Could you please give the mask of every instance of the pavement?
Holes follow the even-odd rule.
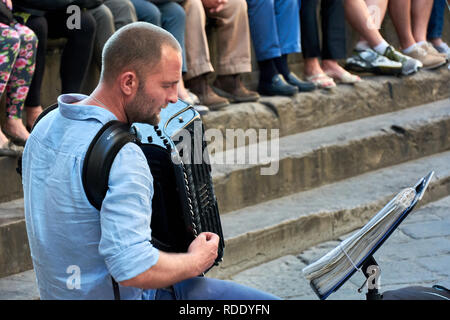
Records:
[[[419,285],[429,287],[438,284],[450,289],[450,195],[439,200],[413,210],[375,254],[374,257],[381,270],[380,283],[380,292],[411,286]],[[236,274],[230,278],[240,283],[266,291],[288,300],[319,300],[318,296],[314,293],[301,271],[304,267],[315,261],[334,248],[343,240],[351,235],[354,231],[333,241],[324,242],[294,255],[287,255]],[[366,300],[367,286],[359,294],[358,289],[364,284],[365,278],[361,273],[357,272],[339,289],[330,295],[326,300]]]
[[[413,210],[377,252],[374,256],[381,269],[380,284],[380,292],[416,285],[420,285],[428,287],[437,284],[450,288],[450,195],[439,200]],[[319,300],[302,273],[303,268],[318,259],[338,245],[342,241],[356,231],[354,231],[335,240],[324,242],[293,255],[287,255],[241,272],[230,277],[233,281],[269,292],[287,300]],[[34,278],[34,271],[30,270],[19,274],[0,279],[0,300],[22,300],[38,299],[38,293]],[[360,294],[358,290],[365,281],[365,277],[357,271],[340,289],[329,296],[326,300],[365,300],[366,287]]]

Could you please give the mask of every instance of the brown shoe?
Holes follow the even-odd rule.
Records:
[[[446,60],[449,60],[447,59],[447,55],[446,53],[442,53],[435,49],[431,43],[427,42],[423,44],[420,46],[430,54],[441,57]]]
[[[213,90],[219,95],[225,97],[232,102],[250,102],[257,101],[260,97],[258,93],[253,91],[248,90],[243,84],[241,80],[240,74],[236,74],[232,75],[224,75],[218,76],[214,82],[213,86]]]
[[[185,84],[200,100],[200,105],[205,105],[209,107],[209,109],[213,111],[218,110],[230,104],[227,99],[219,96],[213,91],[207,81],[206,73],[202,75],[198,76],[186,81]]]
[[[409,56],[415,59],[420,61],[423,65],[423,69],[434,69],[446,64],[446,59],[442,57],[428,52],[428,48],[426,47],[419,46],[417,45],[412,51],[407,54]]]

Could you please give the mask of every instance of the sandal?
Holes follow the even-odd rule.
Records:
[[[328,76],[324,73],[321,73],[310,76],[307,77],[306,80],[313,83],[319,88],[326,89],[330,89],[336,87],[336,84],[332,78]]]
[[[345,84],[354,84],[362,81],[360,77],[356,75],[354,75],[346,71],[345,71],[339,75],[331,75],[330,73],[326,73],[326,75],[332,78],[333,78],[336,83]]]

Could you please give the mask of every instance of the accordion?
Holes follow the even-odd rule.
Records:
[[[217,201],[215,197],[206,143],[203,138],[204,128],[200,116],[193,107],[180,100],[174,104],[170,104],[160,112],[160,123],[156,126],[138,123],[132,125],[141,147],[147,159],[154,181],[154,193],[152,201],[152,219],[151,223],[152,235],[152,244],[160,250],[168,252],[186,252],[193,239],[201,232],[212,232],[217,234],[220,238],[216,265],[222,260],[224,251],[224,240]]]

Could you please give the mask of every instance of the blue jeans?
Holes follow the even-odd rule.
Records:
[[[185,72],[187,71],[186,63],[185,48],[185,12],[182,6],[174,2],[168,2],[160,4],[154,4],[147,0],[131,0],[136,10],[137,17],[139,21],[144,21],[158,26],[166,30],[172,34],[179,43],[182,49],[182,71]]]
[[[299,0],[247,0],[250,31],[256,57],[258,61],[279,57],[282,55],[301,51],[300,39]]]
[[[157,289],[155,299],[158,300],[278,300],[279,298],[271,294],[230,281],[204,277],[196,277],[181,282],[174,285],[172,291],[164,289]]]
[[[434,0],[433,7],[429,21],[427,33],[427,38],[430,39],[435,39],[440,38],[442,37],[442,33],[444,20],[444,12],[446,4],[446,0]]]

